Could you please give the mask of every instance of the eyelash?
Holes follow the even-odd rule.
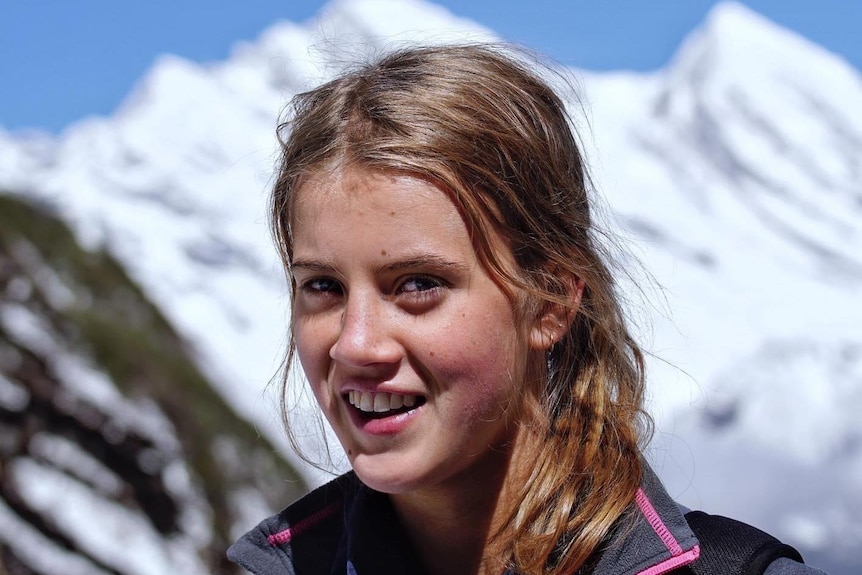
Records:
[[[406,293],[423,293],[435,291],[445,286],[443,281],[435,277],[420,275],[406,277],[400,284],[396,292],[397,294]],[[420,284],[424,284],[424,288],[408,290],[404,288],[408,283]]]

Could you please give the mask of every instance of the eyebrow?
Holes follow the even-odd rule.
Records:
[[[299,259],[297,260],[293,260],[289,265],[291,271],[298,269],[306,270],[311,272],[320,273],[330,273],[334,271],[334,267],[324,263],[312,260],[303,260]]]
[[[379,267],[376,271],[397,271],[414,268],[430,268],[438,270],[442,270],[465,271],[469,270],[469,266],[461,262],[455,262],[439,256],[433,255],[423,255],[421,256],[401,259]]]
[[[465,272],[469,270],[469,266],[465,263],[452,261],[443,257],[429,254],[401,259],[376,267],[374,272],[395,272],[407,269],[424,268],[431,268],[437,270],[449,270],[457,272]],[[321,261],[300,259],[296,259],[290,264],[291,270],[303,270],[315,273],[336,273],[336,268],[332,265]]]

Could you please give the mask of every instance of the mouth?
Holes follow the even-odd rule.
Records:
[[[347,402],[356,409],[363,418],[374,419],[380,419],[406,413],[421,406],[426,402],[426,398],[420,395],[410,395],[381,392],[367,392],[352,390],[343,395]]]

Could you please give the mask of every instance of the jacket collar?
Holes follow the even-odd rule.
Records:
[[[680,507],[668,494],[658,478],[648,465],[644,463],[644,480],[628,513],[621,518],[610,540],[598,550],[598,560],[592,575],[661,575],[679,567],[692,563],[700,554],[698,541],[686,522]]]
[[[424,573],[405,531],[398,521],[388,497],[365,486],[350,472],[308,495],[279,514],[266,520],[236,543],[229,552],[229,557],[253,573],[263,575],[415,575]],[[660,575],[692,562],[699,556],[699,546],[679,507],[669,496],[652,470],[645,465],[644,481],[629,512],[622,517],[608,542],[598,549],[592,575]]]

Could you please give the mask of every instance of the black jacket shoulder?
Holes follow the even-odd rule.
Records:
[[[277,514],[263,521],[228,549],[228,558],[255,575],[329,575],[331,566],[341,552],[340,546],[344,531],[343,509],[359,488],[360,484],[353,473],[348,473],[311,492]]]

